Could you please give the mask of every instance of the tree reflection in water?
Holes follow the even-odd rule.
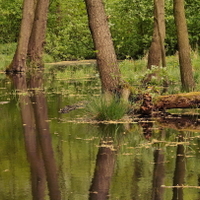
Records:
[[[185,166],[185,152],[184,154],[185,149],[183,145],[184,144],[178,144],[177,149],[176,162],[175,169],[174,173],[173,186],[180,186],[184,185],[185,171],[186,171]],[[173,190],[173,200],[180,199],[178,200],[183,200],[183,189],[182,187],[178,188],[174,187]],[[180,142],[180,143],[184,141],[184,135],[183,133],[178,136],[178,142]]]
[[[154,152],[154,164],[153,181],[152,199],[153,200],[162,200],[163,198],[164,192],[164,188],[162,186],[164,182],[165,173],[164,162],[164,154],[163,150],[157,149]]]
[[[103,124],[99,126],[99,127],[102,134],[102,138],[99,145],[99,148],[96,159],[96,164],[94,173],[90,189],[89,190],[90,196],[89,194],[89,199],[92,200],[104,200],[109,199],[109,191],[113,174],[114,173],[115,163],[117,157],[116,153],[117,149],[116,145],[114,143],[114,139],[115,141],[114,135],[116,132],[116,126],[110,125],[103,125]]]
[[[27,82],[27,78],[25,74],[17,74],[12,77],[15,86],[18,93],[19,98],[19,102],[24,132],[25,145],[27,153],[27,157],[30,164],[31,172],[32,191],[33,199],[37,200],[41,200],[45,198],[46,180],[48,186],[50,199],[60,200],[61,198],[58,181],[56,164],[54,158],[48,121],[47,108],[46,100],[42,86],[42,74],[38,71],[32,75]]]

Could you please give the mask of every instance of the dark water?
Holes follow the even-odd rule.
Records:
[[[114,200],[165,200],[174,199],[196,200],[200,199],[200,135],[200,122],[196,116],[188,116],[166,119],[134,120],[123,123],[99,124],[89,120],[81,108],[65,114],[57,112],[62,108],[87,99],[100,93],[99,81],[95,71],[85,67],[78,71],[76,67],[69,68],[50,66],[43,77],[39,72],[34,75],[26,77],[22,74],[15,76],[11,79],[2,74],[0,76],[0,109],[1,113],[0,128],[0,200],[22,200],[41,199],[84,200],[88,199],[99,200],[109,199]],[[78,73],[78,79],[73,77],[74,73]],[[84,76],[89,72],[91,76]]]

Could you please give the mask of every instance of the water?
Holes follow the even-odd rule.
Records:
[[[190,199],[195,200],[200,199],[200,151],[199,120],[195,116],[173,119],[165,119],[135,120],[125,123],[99,124],[90,120],[80,108],[64,115],[58,111],[66,105],[71,105],[80,101],[88,100],[88,96],[98,96],[100,92],[99,80],[94,67],[79,66],[79,80],[73,76],[77,68],[54,67],[50,66],[43,78],[40,73],[28,78],[23,75],[16,75],[12,80],[1,73],[0,78],[0,104],[1,116],[0,125],[1,129],[0,152],[0,200],[47,199],[80,200],[89,199],[102,200],[106,199],[115,200],[149,200]],[[91,76],[84,76],[89,72]]]

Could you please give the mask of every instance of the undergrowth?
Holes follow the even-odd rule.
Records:
[[[165,80],[168,82],[168,86],[166,91],[164,92],[167,94],[179,93],[181,90],[181,84],[180,73],[178,55],[166,57],[167,65],[164,69],[164,67],[159,67],[153,66],[151,70],[147,69],[146,67],[147,63],[147,59],[135,60],[125,60],[121,62],[120,63],[120,67],[123,77],[126,81],[130,83],[131,86],[139,88],[142,91],[147,91],[150,93],[154,93],[163,94],[163,83]],[[195,51],[191,53],[191,54],[193,70],[194,74],[194,78],[196,86],[195,85],[195,90],[198,91],[200,90],[200,70],[199,66],[200,60],[199,52]],[[157,76],[153,76],[151,80],[147,85],[143,84],[143,79],[149,74],[155,73],[156,71]],[[151,90],[148,89],[151,88]]]

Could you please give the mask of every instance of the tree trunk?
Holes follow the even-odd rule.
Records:
[[[93,39],[97,58],[97,64],[100,75],[102,87],[102,91],[105,93],[121,93],[120,88],[124,87],[123,86],[123,82],[121,78],[121,73],[118,64],[117,59],[114,48],[108,23],[107,18],[102,0],[85,0],[88,15],[89,25]]]
[[[181,76],[182,88],[184,91],[188,91],[188,92],[193,90],[195,85],[193,75],[191,60],[190,55],[190,47],[189,43],[187,26],[186,22],[184,4],[184,0],[174,0],[174,15],[177,32],[178,45],[179,51],[179,56],[180,70]]]
[[[165,32],[165,21],[164,12],[165,14],[164,7],[164,0],[154,0],[154,23],[153,36],[151,44],[149,51],[147,68],[150,69],[153,65],[156,66],[160,66],[160,62],[162,59],[162,66],[164,67],[166,66],[165,59],[165,50],[164,46]]]
[[[26,60],[28,48],[28,45],[32,29],[34,20],[35,12],[36,1],[32,0],[24,0],[23,7],[23,11],[21,25],[18,41],[18,43],[16,51],[12,61],[9,67],[8,66],[8,71],[20,72],[26,70]]]
[[[45,37],[46,28],[47,16],[48,8],[49,4],[49,0],[24,0],[23,7],[23,14],[17,48],[13,59],[7,70],[7,72],[19,72],[26,71],[27,67],[27,53],[29,57],[30,58],[30,62],[40,66],[42,61],[42,55]]]
[[[34,22],[32,31],[29,43],[28,50],[28,56],[32,64],[37,66],[41,66],[42,64],[42,57],[43,49],[45,42],[46,27],[47,21],[47,17],[49,2],[49,0],[38,0],[36,10]]]

